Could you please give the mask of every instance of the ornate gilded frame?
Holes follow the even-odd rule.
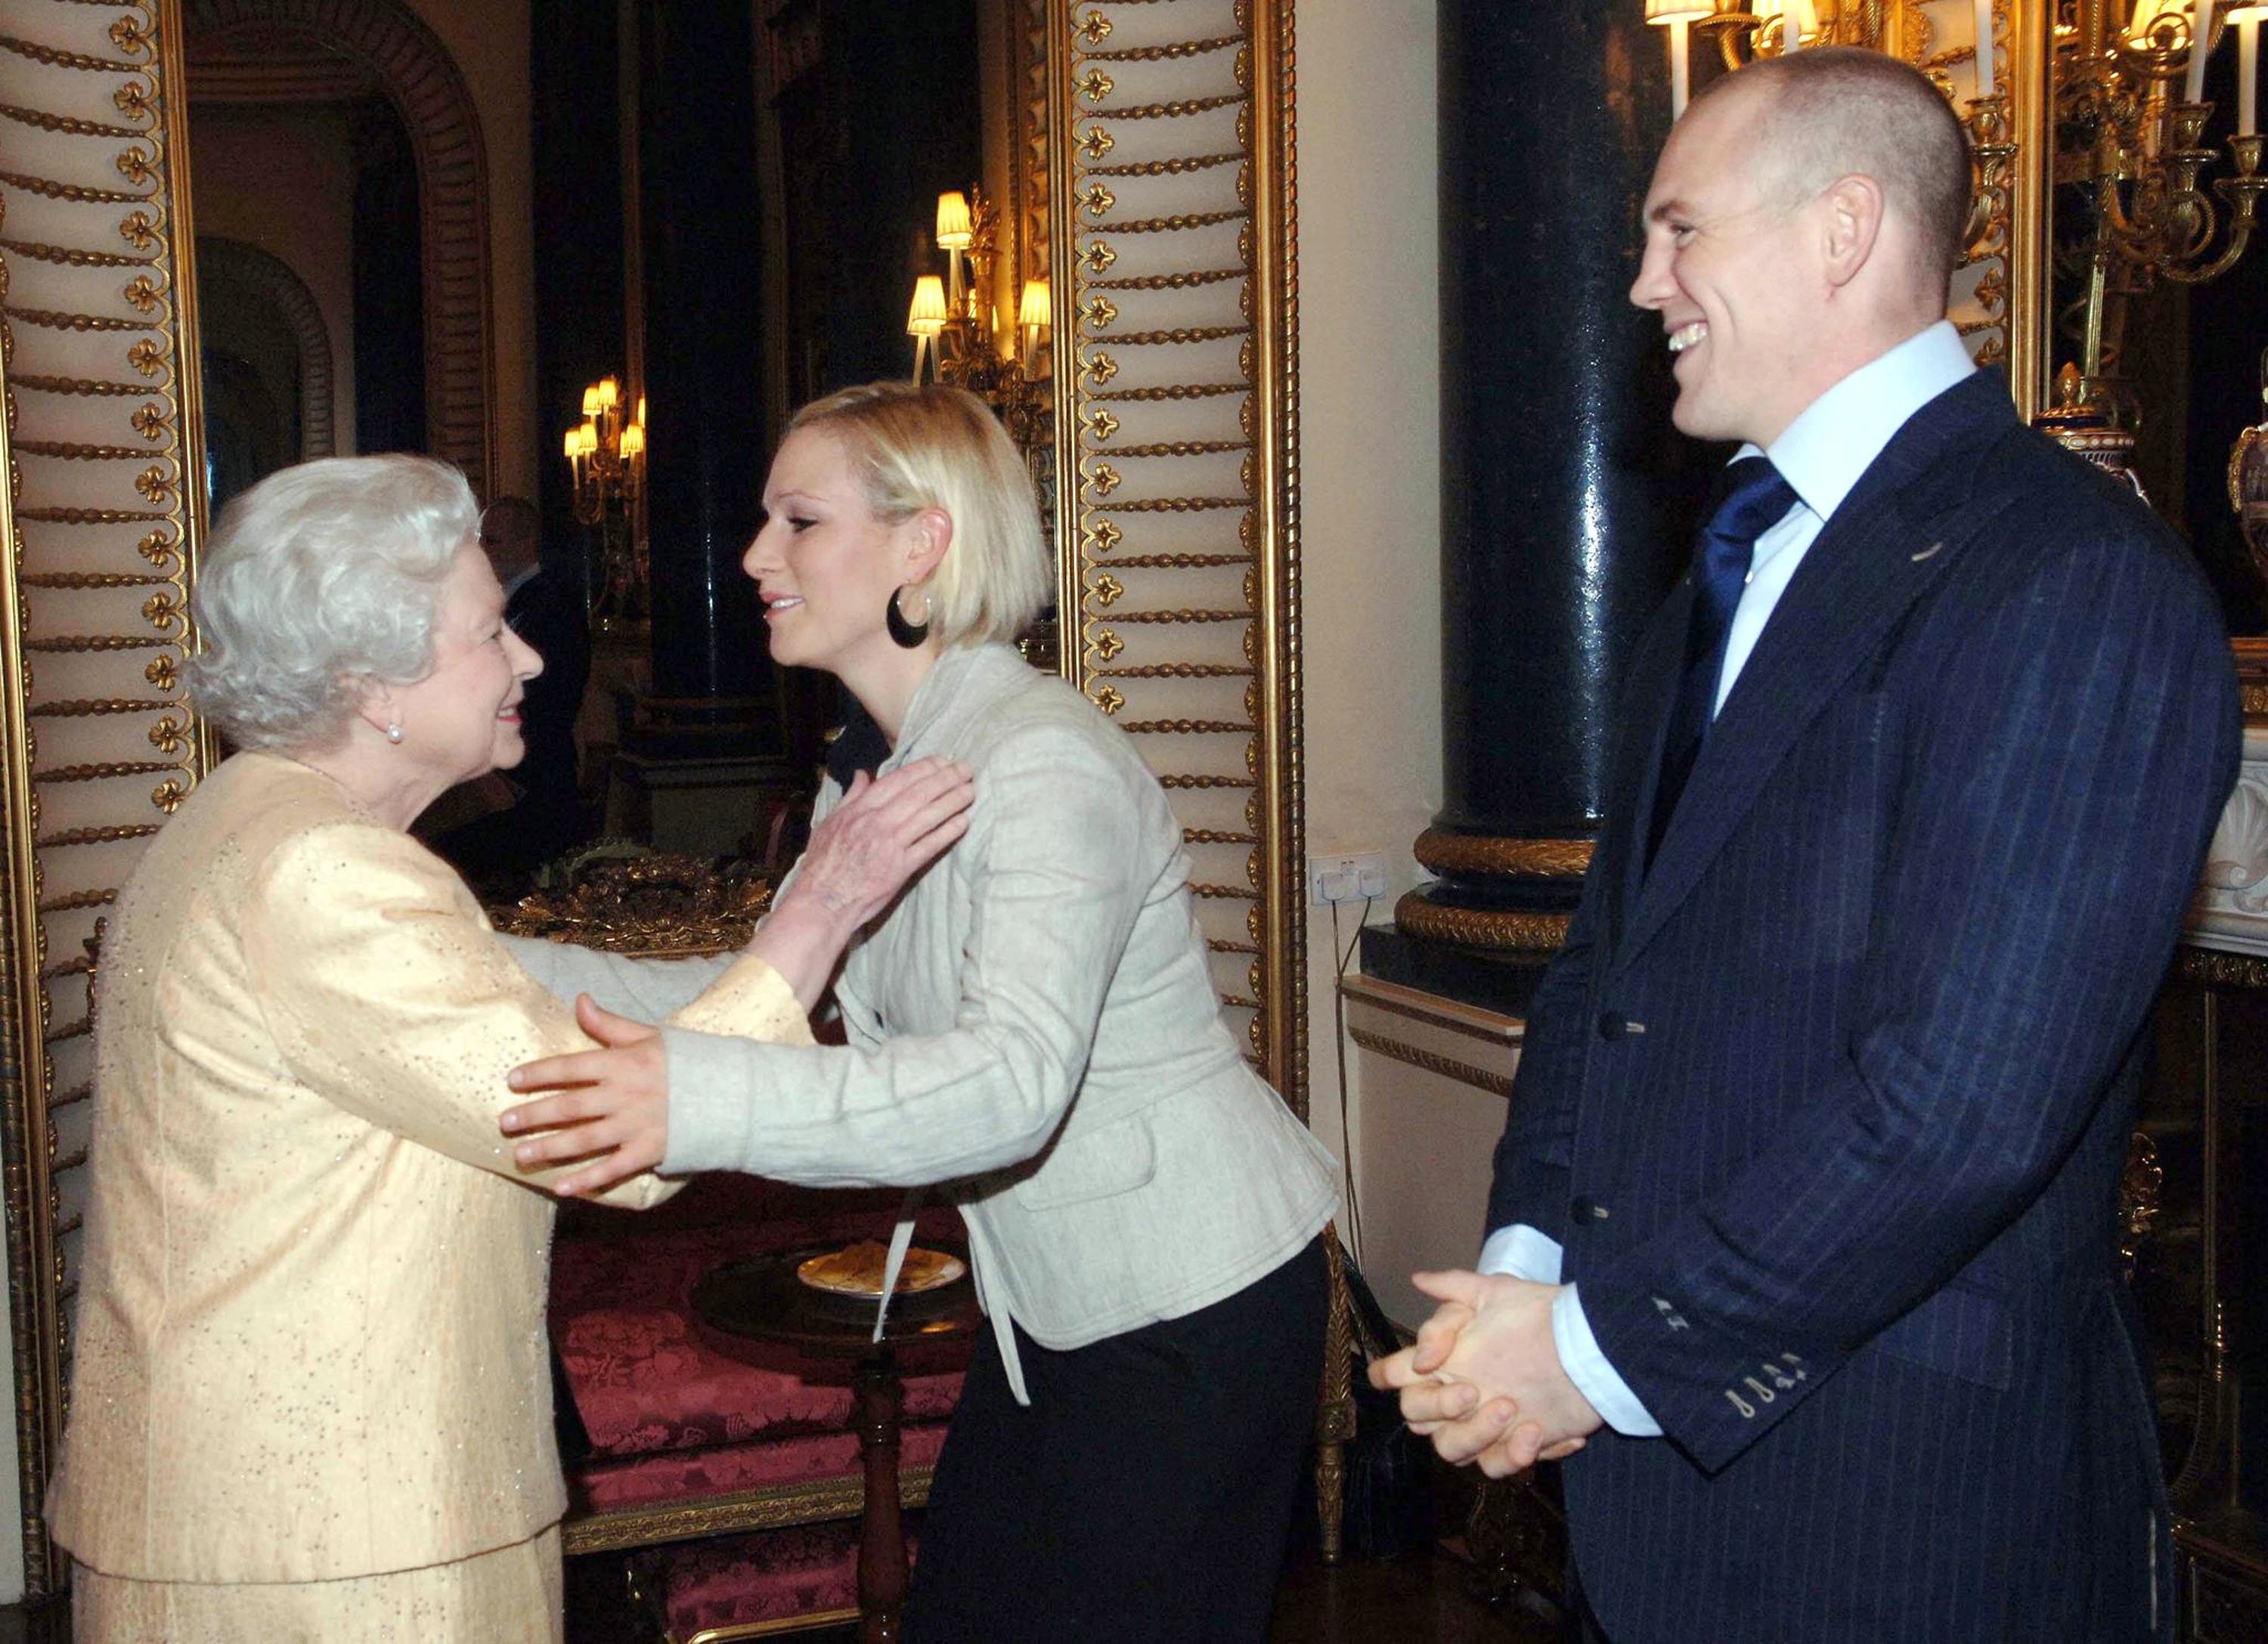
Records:
[[[1306,1075],[1299,591],[1292,9],[1290,0],[1065,0],[1049,8],[1050,263],[1055,301],[1053,378],[1058,386],[1056,499],[1064,673],[1138,742],[1174,799],[1195,865],[1193,884],[1222,1002],[1245,1036],[1248,1056],[1304,1118]]]
[[[63,1424],[92,1085],[88,941],[145,840],[197,782],[211,755],[202,728],[180,701],[179,664],[189,643],[184,605],[201,532],[202,439],[195,354],[193,232],[181,166],[183,56],[175,0],[7,0],[0,7],[0,121],[7,158],[0,172],[0,378],[6,414],[0,433],[0,804],[5,804],[5,852],[1,854],[0,1090],[26,1588],[34,1597],[59,1589],[63,1572],[45,1532],[44,1489]]]

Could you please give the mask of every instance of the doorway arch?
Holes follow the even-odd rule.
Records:
[[[476,495],[487,495],[496,465],[497,414],[486,160],[478,114],[461,73],[446,48],[426,24],[399,0],[365,0],[346,6],[331,0],[185,0],[192,96],[198,87],[198,48],[245,44],[266,56],[304,55],[311,76],[320,77],[325,60],[349,59],[378,83],[409,130],[418,169],[425,339],[427,446],[431,453],[462,467]],[[277,80],[290,82],[288,67],[278,65]]]

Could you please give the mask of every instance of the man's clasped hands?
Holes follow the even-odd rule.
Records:
[[[1442,1458],[1456,1464],[1475,1463],[1490,1478],[1504,1478],[1575,1453],[1602,1423],[1600,1415],[1565,1373],[1554,1339],[1552,1303],[1565,1287],[1460,1270],[1414,1274],[1418,1290],[1442,1304],[1418,1331],[1414,1346],[1373,1362],[1368,1372],[1374,1387],[1399,1392],[1402,1412],[1411,1430],[1429,1438]]]

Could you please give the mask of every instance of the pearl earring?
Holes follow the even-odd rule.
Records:
[[[398,745],[403,740],[403,730],[399,722],[388,722],[385,733],[389,743]]]

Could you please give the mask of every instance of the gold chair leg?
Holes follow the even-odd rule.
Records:
[[[1336,1564],[1343,1557],[1346,1467],[1345,1445],[1355,1435],[1356,1414],[1351,1390],[1356,1352],[1351,1297],[1345,1281],[1344,1259],[1334,1223],[1326,1225],[1323,1235],[1329,1283],[1323,1370],[1320,1384],[1316,1423],[1316,1491],[1321,1552],[1325,1564]]]

